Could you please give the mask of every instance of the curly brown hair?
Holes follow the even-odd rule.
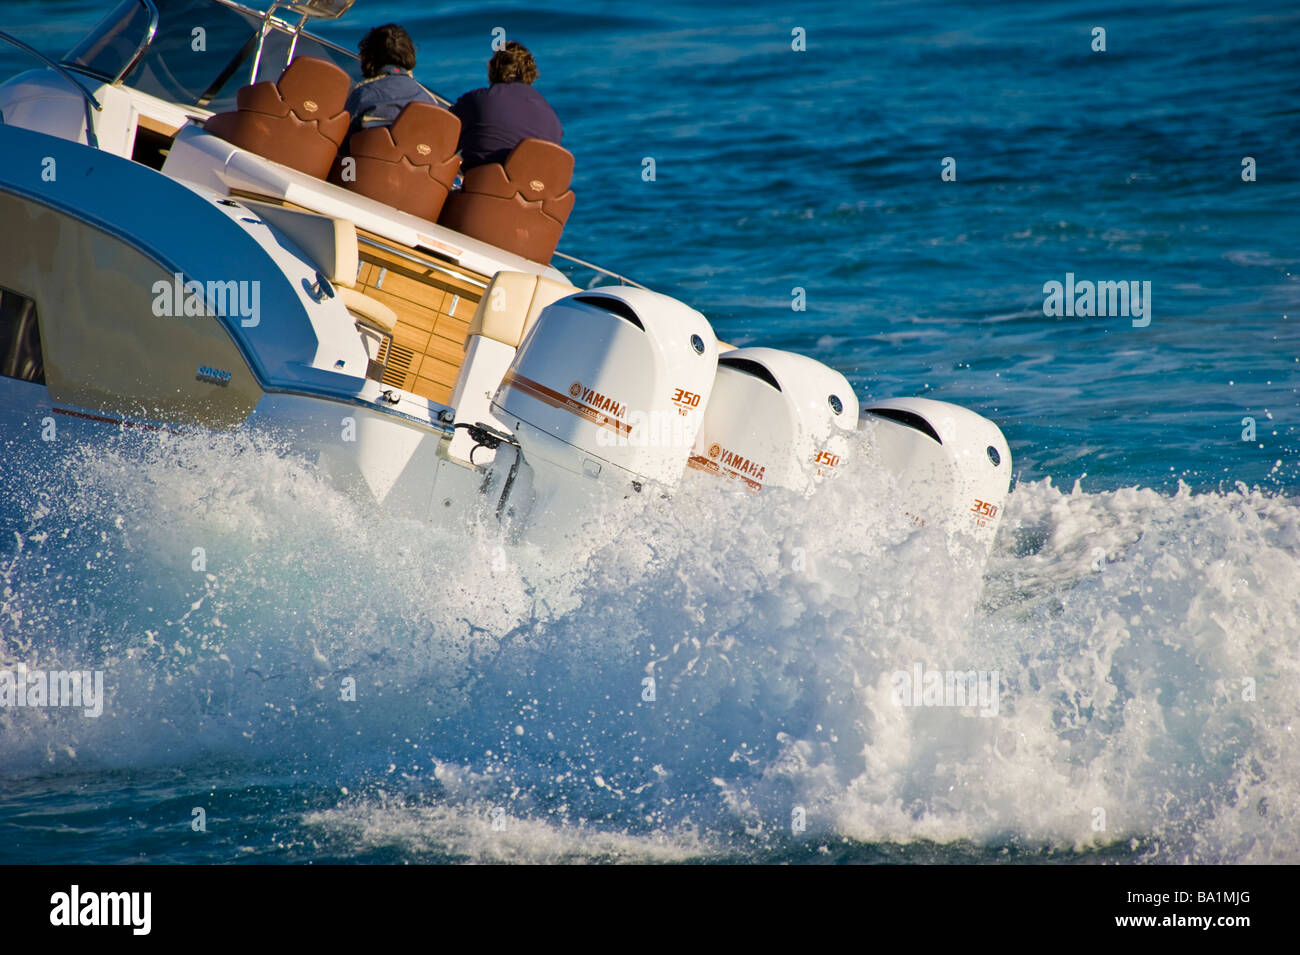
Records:
[[[413,70],[416,64],[415,48],[410,36],[401,26],[392,23],[372,28],[358,44],[362,73],[365,78],[372,78],[379,75],[385,66],[394,65],[408,71]]]
[[[524,45],[516,41],[508,41],[503,47],[495,52],[488,63],[488,75],[490,84],[513,82],[522,82],[530,85],[538,78],[539,72],[533,56]]]

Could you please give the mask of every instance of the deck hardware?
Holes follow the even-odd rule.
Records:
[[[307,279],[302,280],[306,287],[309,293],[315,301],[319,302],[336,297],[336,293],[328,279],[321,271],[317,270],[315,274],[317,282],[313,285],[307,285]]]

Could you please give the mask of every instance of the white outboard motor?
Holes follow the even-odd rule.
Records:
[[[810,358],[777,349],[755,347],[730,350],[720,356],[711,398],[689,464],[694,469],[742,481],[753,492],[772,486],[810,492],[816,480],[841,463],[848,447],[847,435],[858,426],[858,401],[845,376]]]
[[[862,415],[861,427],[873,431],[873,442],[885,467],[897,477],[902,510],[918,525],[938,524],[951,532],[965,532],[983,545],[985,556],[991,546],[1010,487],[1011,457],[1004,435],[993,422],[961,406],[923,398],[900,398],[871,402]]]
[[[594,288],[562,298],[544,308],[525,337],[492,402],[494,412],[512,431],[531,472],[530,485],[538,500],[560,506],[563,496],[557,486],[591,480],[618,491],[639,490],[645,480],[671,487],[680,480],[713,386],[718,356],[717,339],[703,315],[673,298],[640,288],[619,286]]]

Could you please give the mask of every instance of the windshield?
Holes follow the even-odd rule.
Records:
[[[263,21],[256,11],[211,0],[153,0],[160,16],[156,34],[133,67],[131,63],[147,35],[152,14],[144,0],[125,0],[67,55],[63,63],[111,82],[127,71],[122,79],[127,86],[168,101],[218,112],[234,108],[237,89],[249,83]],[[285,66],[292,36],[286,25],[272,19],[258,68],[258,80],[276,79]],[[345,70],[355,81],[361,79],[357,56],[303,32],[294,47],[294,57],[309,56],[325,59]]]
[[[139,51],[149,39],[149,32],[153,23],[153,10],[141,0],[124,0],[97,25],[64,59],[65,65],[73,66],[111,82],[115,81],[130,65]]]

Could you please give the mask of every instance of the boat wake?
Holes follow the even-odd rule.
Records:
[[[698,475],[670,500],[644,493],[596,515],[559,548],[519,544],[481,513],[432,527],[382,514],[335,491],[311,467],[264,437],[125,435],[108,444],[6,455],[0,671],[102,670],[106,697],[101,717],[49,706],[0,707],[0,784],[34,805],[95,775],[125,815],[130,778],[168,772],[206,793],[214,766],[238,766],[261,786],[313,789],[309,806],[285,809],[275,823],[277,851],[294,859],[543,861],[873,857],[884,847],[936,846],[937,859],[1048,851],[1072,858],[1102,852],[1145,861],[1300,861],[1299,696],[1300,502],[1242,487],[1223,493],[1062,490],[1045,481],[1015,488],[980,592],[942,532],[902,517],[864,447],[808,501],[776,492],[750,496]],[[978,676],[982,697],[954,698],[951,674]]]

